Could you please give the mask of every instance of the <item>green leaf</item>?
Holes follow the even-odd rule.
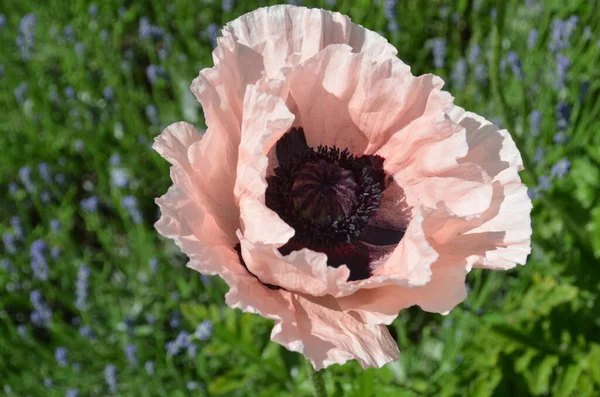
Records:
[[[588,356],[588,371],[590,376],[595,383],[600,387],[600,345],[597,344],[592,342],[590,352]]]
[[[577,364],[572,364],[567,367],[559,381],[558,380],[559,384],[555,394],[553,394],[557,397],[566,397],[570,396],[577,386],[577,382],[582,372],[582,367]]]
[[[531,392],[535,395],[544,395],[550,392],[550,380],[552,373],[554,369],[557,365],[559,361],[558,357],[554,355],[549,355],[544,357],[540,364],[536,366],[532,372],[531,377],[529,380]]]

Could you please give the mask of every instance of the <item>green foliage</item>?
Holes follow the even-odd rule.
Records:
[[[4,26],[0,23],[0,184],[4,196],[0,204],[0,234],[18,234],[13,219],[19,219],[22,236],[15,239],[16,253],[1,244],[0,290],[0,391],[8,396],[64,396],[68,389],[78,389],[80,396],[109,396],[105,372],[107,364],[116,366],[117,396],[311,396],[311,386],[300,356],[268,340],[274,322],[224,306],[226,287],[218,278],[199,278],[173,243],[159,238],[152,226],[158,217],[154,200],[170,186],[168,164],[148,147],[153,138],[170,122],[185,120],[203,128],[202,110],[187,88],[200,69],[212,66],[210,23],[221,25],[243,13],[275,1],[234,1],[232,10],[225,12],[217,0],[124,2],[118,0],[98,1],[97,17],[90,15],[88,1],[3,2]],[[414,74],[435,73],[443,77],[458,104],[510,129],[527,166],[521,175],[534,194],[533,250],[527,265],[504,273],[473,269],[468,278],[470,297],[445,317],[415,308],[404,310],[390,328],[402,351],[400,361],[365,371],[355,362],[329,368],[323,376],[331,396],[591,396],[600,395],[600,273],[597,268],[600,255],[600,75],[600,7],[597,1],[443,1],[399,0],[394,8],[399,30],[391,29],[383,1],[338,1],[334,9],[350,15],[354,21],[385,35],[398,48],[400,58],[410,65]],[[557,51],[551,50],[554,20],[579,17],[568,44],[559,51],[571,61],[564,87],[557,87]],[[30,59],[24,61],[17,39],[24,14],[36,15]],[[213,331],[189,337],[194,349],[170,354],[166,345],[208,320]],[[41,238],[48,269],[47,280],[34,276],[31,245]],[[32,313],[38,312],[31,291],[39,291],[52,313],[48,327],[32,325]],[[89,267],[87,306],[77,304],[80,264]],[[567,142],[554,142],[559,126],[558,103],[566,103],[572,112],[563,132]],[[163,30],[161,40],[140,39],[141,17]],[[436,68],[433,61],[432,40],[446,38],[445,65]],[[570,159],[570,170],[563,176],[551,176],[551,168],[563,158]],[[148,82],[147,66],[159,65],[167,76]],[[456,67],[477,48],[482,49],[478,59],[469,61],[462,77]],[[68,348],[68,364],[61,367],[55,355],[58,347]],[[534,133],[530,116],[534,109],[542,114],[539,134]],[[520,58],[522,78],[507,59],[511,50]],[[81,201],[97,196],[97,211],[86,210]],[[31,167],[31,189],[23,180],[23,167]],[[133,344],[138,364],[131,363],[125,350]],[[304,5],[330,8],[325,0],[313,0]],[[38,168],[42,162],[50,167],[51,181]],[[527,38],[534,27],[539,34],[531,47]],[[128,197],[137,199],[140,223]],[[550,186],[543,187],[541,176],[550,177]],[[120,175],[128,180],[122,186],[114,179]]]

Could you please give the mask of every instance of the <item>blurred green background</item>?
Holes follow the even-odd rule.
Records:
[[[168,163],[150,149],[151,140],[170,122],[185,120],[204,128],[201,109],[187,88],[200,69],[212,66],[211,51],[220,26],[251,9],[276,2],[251,0],[47,1],[2,1],[0,11],[0,235],[0,394],[8,396],[308,396],[312,393],[301,357],[267,340],[273,322],[227,308],[222,301],[226,288],[222,280],[202,276],[184,267],[186,259],[171,242],[159,238],[152,226],[159,214],[153,200],[170,186]],[[356,22],[385,35],[399,50],[399,57],[412,66],[414,74],[435,73],[443,77],[459,105],[483,115],[513,132],[528,169],[521,173],[533,199],[533,251],[526,266],[506,272],[473,270],[468,278],[470,297],[447,316],[425,313],[416,307],[402,312],[390,329],[400,345],[401,359],[380,369],[362,370],[355,362],[327,369],[324,380],[332,396],[600,396],[600,265],[600,132],[600,6],[597,0],[531,0],[527,1],[317,0],[302,3],[345,12]]]

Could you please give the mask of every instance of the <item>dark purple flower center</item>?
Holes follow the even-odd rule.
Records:
[[[383,157],[372,155],[356,157],[347,150],[320,146],[315,149],[308,147],[303,128],[294,128],[283,136],[276,144],[276,152],[279,165],[267,179],[266,205],[277,213],[287,223],[295,229],[296,235],[279,250],[284,256],[292,251],[307,248],[328,254],[328,266],[337,267],[345,263],[350,269],[350,280],[366,279],[371,275],[371,263],[376,257],[375,246],[398,244],[403,235],[403,231],[397,231],[370,225],[369,220],[379,207],[381,197],[386,185],[386,175],[383,169]]]

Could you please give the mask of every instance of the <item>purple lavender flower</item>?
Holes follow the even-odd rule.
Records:
[[[206,32],[213,46],[213,48],[216,44],[216,40],[218,36],[219,31],[219,27],[216,23],[212,23],[207,26]]]
[[[104,375],[105,381],[108,387],[111,394],[116,394],[117,390],[117,370],[115,366],[111,364],[109,364],[105,367],[104,371]]]
[[[88,7],[88,12],[90,15],[92,19],[96,19],[96,18],[98,14],[98,6],[94,4],[90,4]]]
[[[561,131],[567,128],[570,123],[571,111],[570,107],[567,102],[560,102],[556,107],[557,117],[558,121],[557,126]]]
[[[155,84],[158,81],[162,79],[167,78],[167,74],[165,70],[161,67],[156,65],[149,65],[146,70],[146,75],[148,80],[151,84]]]
[[[469,49],[468,57],[467,59],[469,64],[471,65],[475,65],[479,60],[480,54],[481,54],[481,50],[480,46],[476,44],[472,44]]]
[[[563,131],[559,131],[554,135],[553,140],[556,144],[565,144],[569,139],[565,132]]]
[[[75,51],[77,58],[83,58],[85,54],[85,45],[84,43],[80,41],[81,42],[77,42],[75,46]]]
[[[43,240],[37,239],[31,244],[30,249],[30,260],[34,278],[44,281],[48,280],[48,275],[49,271],[45,254],[47,250],[47,247]]]
[[[17,240],[21,240],[23,237],[23,232],[20,218],[17,216],[12,216],[10,222],[13,229],[13,232]]]
[[[30,193],[36,192],[35,191],[35,187],[31,180],[31,168],[26,166],[25,167],[21,167],[19,170],[19,178],[21,182],[24,186],[26,191]]]
[[[76,300],[75,305],[79,310],[84,311],[88,308],[88,304],[87,299],[88,295],[90,271],[88,267],[82,264],[80,264],[78,271],[76,285]]]
[[[55,351],[55,358],[57,362],[60,367],[66,367],[68,364],[68,351],[66,347],[58,347]]]
[[[529,117],[530,125],[530,132],[532,136],[536,137],[539,135],[540,131],[541,124],[542,118],[542,114],[539,110],[534,110],[530,113]]]
[[[228,13],[231,12],[234,6],[234,0],[222,0],[222,9],[224,13]]]
[[[536,45],[539,33],[537,29],[534,28],[529,31],[527,41],[527,48],[529,49],[533,49],[535,46]]]
[[[82,200],[80,204],[81,204],[81,206],[84,211],[89,213],[93,213],[97,211],[98,203],[98,198],[95,196],[91,196],[87,198]]]
[[[16,100],[19,105],[22,105],[25,101],[27,97],[28,89],[29,88],[28,83],[24,82],[21,82],[14,90],[14,95]]]
[[[50,254],[52,259],[54,260],[58,259],[61,253],[61,249],[60,248],[56,246],[51,249],[51,253]]]
[[[65,396],[66,397],[77,397],[79,396],[79,392],[78,389],[67,389]]]
[[[73,145],[74,148],[76,152],[82,152],[85,146],[84,142],[80,139],[76,139]]]
[[[145,112],[146,112],[146,116],[151,124],[158,124],[159,120],[158,119],[158,109],[153,105],[151,104],[146,107]]]
[[[57,219],[52,219],[50,222],[50,228],[52,232],[52,233],[57,234],[60,230],[61,224],[59,220]]]
[[[129,178],[127,170],[123,168],[119,167],[114,167],[110,169],[111,184],[118,188],[123,188],[127,186],[129,182]]]
[[[485,66],[486,65],[480,64],[475,67],[475,78],[478,83],[484,85],[486,85],[488,80],[488,75]]]
[[[44,300],[40,291],[38,290],[33,290],[30,294],[30,300],[34,310],[31,314],[31,320],[33,324],[39,327],[44,327],[48,325],[52,316],[52,313],[46,302]]]
[[[4,258],[0,261],[0,269],[1,267],[4,271],[9,272],[12,270],[12,266],[10,261],[8,259]]]
[[[129,365],[131,368],[135,368],[138,366],[137,355],[137,351],[136,346],[132,344],[128,344],[125,348],[125,351],[126,355]]]
[[[155,366],[153,361],[146,361],[144,365],[145,370],[147,374],[151,376],[153,375],[155,370]]]
[[[140,224],[143,220],[142,215],[139,209],[137,199],[133,196],[126,196],[121,199],[121,204],[126,210],[129,214],[135,224]]]
[[[150,269],[152,273],[156,273],[157,270],[159,265],[159,262],[157,258],[151,258],[149,261],[149,263]]]
[[[202,341],[206,341],[207,340],[212,336],[213,330],[213,326],[211,321],[209,320],[205,320],[199,324],[196,329],[194,333],[194,336],[198,339]]]
[[[17,249],[15,245],[15,238],[13,234],[8,232],[4,232],[2,237],[4,246],[7,252],[12,255],[16,253]]]
[[[53,384],[52,379],[50,378],[44,378],[44,380],[43,382],[45,387],[48,388],[52,388]]]
[[[563,157],[554,164],[551,168],[551,175],[556,178],[561,179],[567,174],[569,170],[571,165],[570,161],[566,158]]]
[[[432,50],[434,62],[434,66],[437,68],[442,68],[445,66],[446,50],[447,40],[444,38],[436,38],[431,41],[432,46]]]
[[[169,321],[169,325],[173,328],[175,328],[179,327],[180,323],[180,315],[178,311],[176,310],[174,310]]]
[[[111,87],[105,87],[103,90],[103,96],[106,102],[112,102],[114,98],[114,89]]]
[[[109,164],[112,166],[116,166],[120,165],[121,161],[121,156],[118,154],[113,154],[109,159]]]
[[[2,14],[0,14],[0,29],[2,29],[5,25],[6,21],[6,17]]]
[[[396,32],[399,30],[397,20],[397,15],[396,11],[397,1],[395,0],[386,0],[384,4],[384,13],[388,23],[388,28],[390,32]]]
[[[466,86],[467,72],[467,64],[465,59],[461,57],[457,61],[454,66],[451,73],[451,79],[455,89],[462,90]]]
[[[99,34],[100,36],[101,41],[105,43],[108,42],[109,38],[109,33],[106,29],[102,29]]]
[[[50,202],[51,198],[51,196],[49,192],[45,191],[40,194],[40,201],[41,199],[42,203],[46,203]]]
[[[87,326],[84,325],[79,328],[79,331],[80,335],[86,338],[91,339],[94,337],[94,334],[91,328]]]
[[[75,89],[71,86],[65,87],[64,94],[67,99],[75,99],[76,95]]]
[[[39,164],[38,165],[38,172],[41,178],[47,183],[51,183],[52,180],[50,167],[47,163],[43,162]]]
[[[19,28],[19,32],[16,40],[22,60],[27,61],[31,59],[31,55],[33,48],[34,43],[35,27],[37,21],[35,15],[31,14],[26,14],[21,20]]]
[[[149,18],[145,17],[140,18],[138,32],[140,38],[144,40],[149,39],[156,40],[160,39],[163,35],[163,31],[160,27],[151,24]]]
[[[522,66],[520,59],[517,54],[513,51],[510,51],[507,55],[507,59],[509,66],[510,66],[513,73],[519,80],[523,80],[524,76]]]
[[[68,25],[64,27],[63,32],[64,38],[65,36],[66,41],[70,43],[74,41],[74,32],[75,34],[73,27],[70,25]]]
[[[559,19],[552,20],[549,46],[550,50],[556,52],[564,49],[570,47],[570,39],[578,23],[579,19],[577,16],[571,16],[567,21],[563,21]]]
[[[551,187],[551,180],[549,176],[545,175],[541,175],[538,179],[538,186],[540,191],[548,191]]]
[[[556,58],[556,64],[557,66],[556,71],[555,87],[558,91],[566,86],[566,80],[568,71],[571,65],[570,58],[562,54],[557,54],[555,60]]]
[[[191,381],[187,383],[186,388],[190,391],[199,389],[199,385],[198,383],[194,381]]]

